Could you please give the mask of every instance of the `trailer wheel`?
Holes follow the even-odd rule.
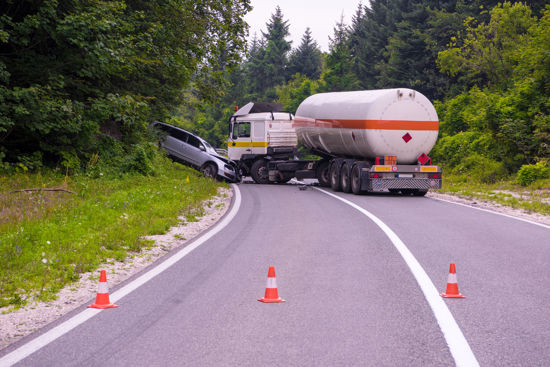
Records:
[[[330,183],[332,190],[337,191],[341,191],[341,183],[340,170],[338,165],[335,161],[331,164],[330,171]]]
[[[350,181],[351,185],[351,191],[356,195],[361,193],[361,188],[362,184],[361,179],[361,172],[359,166],[356,164],[352,166],[351,173]]]
[[[342,191],[346,193],[350,193],[352,191],[351,186],[351,180],[350,175],[351,177],[351,171],[348,163],[344,163],[341,170],[341,185]]]
[[[329,187],[330,185],[330,161],[326,160],[323,160],[318,164],[316,172],[316,176],[318,180],[321,187]]]
[[[254,162],[251,167],[251,176],[256,183],[261,184],[268,184],[269,182],[269,178],[267,165],[267,161],[262,159],[259,159]]]

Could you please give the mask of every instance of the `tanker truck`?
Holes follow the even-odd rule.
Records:
[[[230,120],[230,135],[228,141],[228,157],[236,162],[245,176],[251,176],[256,183],[284,183],[295,177],[299,180],[310,178],[317,178],[320,186],[329,187],[336,191],[359,193],[364,192],[392,192],[407,195],[425,195],[428,190],[441,188],[442,178],[440,167],[432,164],[428,155],[437,140],[439,125],[437,114],[431,102],[422,94],[412,89],[392,89],[323,93],[313,95],[305,99],[299,106],[295,115],[281,111],[280,105],[269,103],[250,103],[237,110]],[[315,160],[301,160],[296,158],[298,141],[311,153],[320,158]]]

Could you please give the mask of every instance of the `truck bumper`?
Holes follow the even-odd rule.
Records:
[[[442,179],[416,178],[391,178],[387,179],[383,178],[367,178],[362,181],[362,190],[374,192],[382,192],[391,190],[412,189],[424,190],[435,189],[440,189],[442,185]]]

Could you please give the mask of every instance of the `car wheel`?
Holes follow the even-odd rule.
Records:
[[[217,168],[214,164],[210,163],[206,163],[200,170],[200,171],[205,177],[216,178],[217,174]]]
[[[259,159],[252,164],[251,171],[251,176],[256,183],[261,184],[268,184],[269,182],[269,178],[267,165],[267,161],[262,159]]]
[[[337,191],[341,191],[340,172],[340,170],[337,163],[333,162],[330,168],[330,181],[332,190]]]

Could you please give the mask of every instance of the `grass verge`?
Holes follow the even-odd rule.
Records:
[[[474,198],[500,204],[504,206],[520,209],[545,215],[550,215],[550,179],[538,180],[527,186],[520,186],[513,180],[502,181],[492,184],[486,184],[478,182],[465,175],[448,174],[444,174],[443,181],[443,188],[437,192],[447,193],[470,198]]]
[[[123,260],[131,253],[139,252],[141,248],[151,245],[142,236],[164,233],[178,222],[178,216],[182,214],[192,219],[202,211],[202,201],[216,194],[220,183],[200,176],[196,171],[165,159],[158,164],[156,176],[143,176],[138,174],[108,177],[104,176],[94,179],[84,176],[65,177],[52,171],[33,174],[16,174],[0,177],[0,307],[11,305],[22,306],[30,299],[49,300],[55,298],[56,293],[67,284],[78,280],[80,273],[95,270],[99,264],[110,259]],[[61,188],[69,191],[40,191],[16,192],[12,191],[29,188]]]

